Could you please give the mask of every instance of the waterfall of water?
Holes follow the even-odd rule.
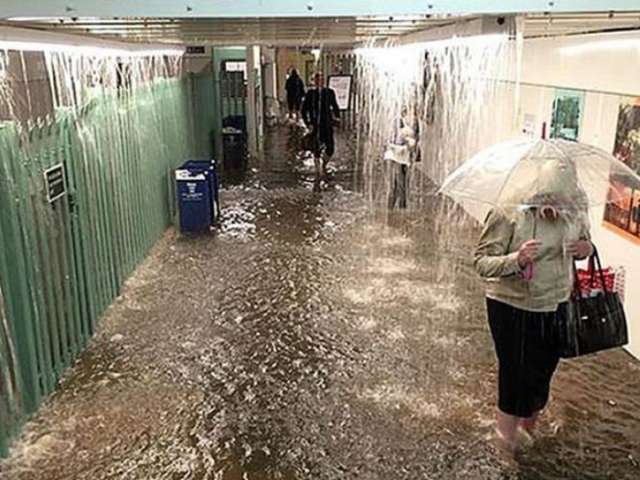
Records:
[[[37,403],[55,389],[61,373],[69,366],[94,330],[98,317],[117,295],[119,286],[165,230],[173,217],[172,170],[190,156],[194,130],[187,100],[188,84],[178,78],[181,71],[181,55],[154,51],[147,55],[108,52],[43,46],[41,51],[3,50],[0,44],[0,168],[0,275],[9,306],[4,313],[0,296],[0,404],[9,398],[10,415],[0,429],[0,447]],[[64,191],[54,200],[50,199],[44,172],[60,168],[64,173]]]
[[[408,170],[407,193],[409,209],[424,212],[437,232],[436,239],[441,251],[435,262],[435,275],[440,281],[453,280],[460,262],[466,262],[470,256],[468,245],[457,250],[452,240],[462,236],[460,228],[466,224],[473,225],[478,210],[476,204],[458,205],[435,196],[437,189],[447,175],[476,152],[514,132],[514,120],[517,109],[517,83],[518,53],[521,43],[506,33],[394,46],[358,49],[360,122],[358,128],[359,150],[365,194],[374,210],[387,209],[393,192],[397,165],[383,159],[385,150],[397,137],[401,115],[407,110],[415,120],[414,128],[418,135],[418,152]]]
[[[358,49],[359,97],[358,153],[362,172],[364,192],[372,211],[387,218],[388,228],[417,226],[424,232],[418,262],[427,268],[432,282],[426,289],[440,294],[438,304],[452,307],[440,310],[436,320],[424,319],[435,338],[453,328],[462,331],[475,321],[477,313],[471,302],[460,302],[455,292],[463,284],[468,291],[475,291],[478,285],[471,265],[478,224],[475,205],[458,205],[435,193],[447,175],[478,151],[512,133],[517,105],[517,75],[519,42],[510,35],[498,34],[395,46]],[[398,165],[383,158],[388,145],[397,141],[398,130],[403,111],[411,113],[404,118],[415,118],[413,127],[418,137],[418,148],[407,171],[407,214],[391,213],[389,198],[396,194]],[[455,357],[444,355],[435,360],[447,368],[456,369]],[[455,395],[455,388],[450,381],[442,379],[443,395]]]
[[[359,134],[366,193],[369,200],[375,204],[382,204],[389,193],[389,168],[382,159],[386,146],[394,141],[403,109],[409,110],[418,120],[420,162],[413,165],[410,201],[417,206],[434,192],[434,188],[453,170],[478,150],[497,140],[504,130],[503,122],[512,120],[511,112],[515,103],[508,100],[514,91],[514,85],[503,81],[512,77],[517,63],[517,43],[508,35],[501,34],[445,40],[426,43],[358,49],[360,122]]]

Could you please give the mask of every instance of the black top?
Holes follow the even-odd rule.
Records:
[[[305,92],[304,84],[300,76],[296,75],[290,75],[285,84],[285,89],[287,93],[288,98],[296,99],[300,99],[304,96]]]
[[[306,125],[313,128],[328,129],[332,129],[332,119],[340,117],[340,109],[338,105],[336,95],[334,90],[330,88],[323,88],[319,90],[315,89],[309,90],[305,97],[302,109],[302,116]]]

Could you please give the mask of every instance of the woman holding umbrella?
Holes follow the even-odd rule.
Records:
[[[475,252],[474,263],[477,272],[487,279],[486,301],[489,323],[499,364],[496,439],[500,447],[512,452],[516,450],[519,440],[523,440],[534,428],[539,415],[548,402],[551,381],[560,357],[555,338],[559,316],[566,314],[573,285],[573,260],[587,258],[593,251],[588,228],[586,196],[578,186],[575,168],[571,160],[552,158],[545,161],[539,161],[534,184],[526,180],[519,189],[517,179],[508,187],[517,198],[502,208],[494,208],[486,218],[483,231]]]
[[[610,154],[590,145],[556,139],[516,139],[484,149],[462,165],[446,178],[439,191],[477,214],[489,209],[474,257],[475,269],[487,282],[486,291],[488,318],[498,360],[498,406],[496,435],[498,444],[512,453],[534,428],[539,415],[548,402],[550,384],[561,354],[568,359],[581,354],[624,345],[626,341],[624,313],[616,295],[608,292],[591,300],[572,297],[575,276],[574,261],[592,255],[594,248],[589,239],[588,209],[618,201],[617,189],[612,189],[612,178],[640,191],[640,176]],[[578,336],[566,329],[569,324],[581,326],[583,332],[603,338]],[[606,329],[592,321],[602,320],[601,311],[607,311]],[[586,323],[582,313],[588,313]]]

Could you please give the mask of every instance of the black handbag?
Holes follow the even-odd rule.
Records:
[[[589,270],[591,274],[591,281],[595,280],[595,275],[599,274],[603,291],[594,296],[583,298],[577,274],[575,262],[573,266],[574,272],[574,288],[566,309],[559,317],[559,355],[564,358],[572,358],[626,345],[628,341],[628,328],[623,305],[617,292],[608,292],[598,252],[594,245],[594,251],[589,260]]]

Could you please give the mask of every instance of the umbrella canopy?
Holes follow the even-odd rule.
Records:
[[[458,200],[474,201],[493,207],[536,207],[551,205],[559,209],[582,210],[591,207],[619,201],[624,193],[619,186],[640,190],[640,176],[612,155],[598,148],[580,143],[557,139],[548,140],[538,139],[518,139],[496,145],[482,151],[466,162],[445,179],[440,192]]]

